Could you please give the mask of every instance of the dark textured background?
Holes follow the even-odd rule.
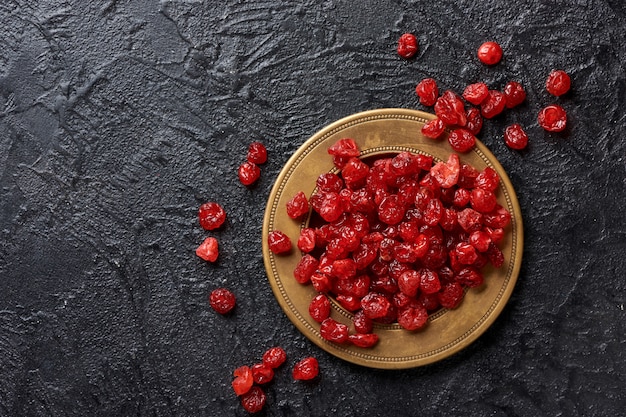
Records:
[[[230,386],[234,367],[257,362],[265,348],[281,344],[290,358],[268,389],[267,416],[603,416],[624,415],[626,376],[625,332],[626,168],[625,116],[626,8],[621,0],[499,1],[300,1],[2,0],[0,12],[0,416],[245,416]],[[285,161],[310,135],[332,121],[355,112],[382,107],[421,108],[414,93],[415,84],[427,75],[436,78],[442,88],[460,92],[468,83],[482,80],[497,89],[513,78],[525,86],[529,97],[524,105],[487,123],[479,138],[497,155],[517,190],[524,218],[526,243],[521,274],[509,304],[492,327],[466,350],[432,366],[402,371],[379,371],[352,365],[326,354],[301,335],[283,314],[268,285],[261,255],[261,225],[268,192]],[[270,156],[257,187],[244,188],[235,175],[252,139],[266,143]],[[535,123],[538,109],[556,100],[569,111],[569,129],[563,134],[547,134]],[[227,224],[219,232],[207,233],[197,225],[197,206],[208,200],[221,202],[229,214]],[[235,313],[227,317],[216,315],[207,304],[207,293],[218,285],[232,288],[239,300]],[[315,355],[321,364],[321,379],[309,385],[291,381],[290,367],[299,357]],[[543,89],[546,76],[552,68],[566,69],[574,79],[571,94],[555,100]],[[518,121],[529,131],[530,145],[524,152],[509,151],[500,137],[505,125]],[[506,55],[499,65],[488,69],[475,59],[477,45],[490,38],[501,42]],[[398,36],[405,31],[417,33],[421,47],[417,58],[406,62],[394,53]],[[216,235],[222,244],[219,262],[212,266],[192,253],[206,235]]]

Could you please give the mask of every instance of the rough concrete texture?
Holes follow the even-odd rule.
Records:
[[[303,1],[297,2],[184,0],[160,1],[4,0],[0,10],[0,416],[246,416],[230,386],[233,368],[257,362],[266,347],[282,345],[290,358],[267,389],[269,402],[261,416],[609,416],[623,414],[626,404],[626,311],[626,227],[623,210],[626,202],[625,81],[626,10],[623,2],[595,0],[528,1]],[[382,107],[422,108],[414,93],[415,84],[424,77],[434,77],[442,88],[460,92],[469,83],[483,80],[495,89],[514,79],[526,86],[527,103],[488,122],[479,137],[501,161],[517,190],[525,223],[525,250],[520,278],[509,303],[494,325],[467,349],[435,365],[402,371],[378,371],[349,364],[325,353],[300,334],[282,312],[271,291],[264,272],[260,236],[264,208],[274,179],[290,155],[320,127],[355,112]],[[258,185],[249,189],[238,183],[235,172],[252,140],[264,141],[270,154]],[[538,109],[555,101],[567,108],[570,126],[563,134],[547,134],[536,123]],[[226,225],[217,232],[204,232],[197,223],[197,206],[208,200],[221,202],[229,214]],[[207,304],[208,291],[219,286],[231,287],[239,299],[235,313],[225,318],[214,313]],[[311,385],[293,382],[289,370],[296,360],[310,354],[320,359],[321,377]],[[547,95],[544,79],[553,68],[563,68],[572,75],[573,91],[558,100]],[[508,150],[501,137],[505,125],[519,121],[531,136],[527,151]],[[479,43],[492,38],[500,42],[506,55],[496,67],[483,67],[474,56]],[[220,261],[209,265],[194,255],[194,248],[209,234],[220,238]],[[398,36],[407,31],[419,35],[419,56],[408,62],[394,53]]]

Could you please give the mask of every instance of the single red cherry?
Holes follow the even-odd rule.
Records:
[[[409,33],[405,33],[399,38],[398,42],[397,51],[399,55],[403,58],[408,59],[412,57],[416,54],[418,49],[418,44],[417,39],[414,34]]]
[[[260,169],[255,163],[248,161],[243,162],[238,169],[238,175],[240,182],[244,185],[248,186],[253,184],[259,179],[260,175]]]
[[[257,164],[264,164],[267,160],[267,151],[265,146],[260,142],[252,142],[249,146],[247,154],[247,161]]]
[[[208,202],[203,204],[199,207],[198,214],[200,224],[203,229],[208,230],[213,230],[219,228],[224,222],[226,218],[226,213],[222,206],[215,202]]]
[[[319,364],[316,358],[312,357],[307,357],[296,363],[293,369],[292,375],[295,380],[309,380],[313,379],[318,376],[319,372]]]
[[[236,378],[232,381],[232,385],[234,392],[235,390],[236,395],[240,396],[248,392],[252,387],[254,383],[252,371],[250,367],[244,365],[234,370],[233,374]]]
[[[433,106],[435,103],[439,95],[438,87],[436,81],[432,78],[425,78],[417,84],[416,89],[416,93],[420,99],[420,103],[426,106]]]
[[[483,43],[478,49],[477,54],[479,60],[483,63],[487,65],[494,65],[500,62],[503,55],[502,47],[497,43],[492,41],[488,41]]]
[[[441,119],[437,118],[426,122],[422,127],[421,131],[424,136],[430,139],[434,140],[439,138],[443,133],[445,129],[445,125]]]
[[[241,396],[241,400],[242,406],[247,412],[252,414],[257,413],[261,411],[265,405],[267,397],[263,389],[258,386],[253,386],[249,391]]]
[[[302,216],[308,213],[309,209],[309,206],[307,198],[303,191],[298,191],[286,204],[286,211],[288,216],[293,219],[297,219]]]
[[[474,147],[476,140],[475,136],[468,130],[464,128],[459,128],[452,131],[448,137],[448,140],[453,150],[463,153],[470,151]]]
[[[555,96],[560,96],[565,94],[569,91],[571,84],[571,80],[569,75],[565,71],[561,70],[553,70],[549,75],[546,81],[546,90],[551,94]]]
[[[504,86],[503,92],[505,99],[506,108],[512,108],[517,106],[524,102],[526,98],[526,94],[525,90],[521,84],[515,81],[510,81]]]
[[[235,307],[236,303],[236,298],[234,294],[229,290],[225,288],[217,288],[211,292],[209,297],[210,305],[215,311],[221,314],[226,314],[230,312]]]
[[[505,129],[504,136],[504,140],[507,146],[512,149],[519,150],[526,148],[528,141],[528,137],[526,133],[523,129],[520,124],[512,124]]]
[[[567,114],[565,110],[560,106],[556,104],[552,104],[547,106],[540,111],[538,115],[538,121],[539,125],[547,131],[552,132],[559,132],[564,130],[566,126],[567,120]]]
[[[283,348],[277,346],[269,349],[263,354],[262,359],[263,363],[273,369],[280,367],[286,360],[286,353]]]
[[[481,104],[487,97],[489,93],[488,87],[484,82],[479,82],[466,86],[462,95],[463,98],[470,103],[477,106]]]
[[[273,230],[268,235],[268,242],[269,248],[273,253],[278,254],[284,254],[290,252],[292,245],[290,238],[285,234],[281,231],[277,230]]]
[[[213,237],[207,237],[198,247],[196,250],[196,255],[205,260],[211,262],[215,262],[217,259],[219,254],[218,243],[217,239]]]

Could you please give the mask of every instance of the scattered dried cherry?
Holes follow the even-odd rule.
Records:
[[[446,90],[436,101],[434,108],[437,117],[443,121],[443,123],[449,126],[465,126],[466,122],[466,114],[463,103],[457,94],[450,90]]]
[[[248,186],[254,184],[260,177],[260,169],[255,163],[248,161],[243,162],[238,169],[238,175],[240,182],[244,185]]]
[[[219,228],[224,222],[226,218],[226,213],[222,206],[215,202],[208,202],[203,204],[199,207],[198,214],[200,224],[203,229],[208,230],[213,230]]]
[[[508,147],[512,149],[519,150],[526,148],[528,141],[528,137],[526,133],[523,129],[520,124],[513,124],[508,126],[505,130],[504,135],[504,139],[505,143]]]
[[[263,363],[270,367],[270,368],[275,369],[281,366],[285,362],[287,357],[285,352],[283,348],[277,346],[269,349],[263,354],[262,359]]]
[[[320,328],[320,334],[322,338],[329,341],[337,343],[344,343],[348,341],[349,331],[346,325],[329,317],[322,321]]]
[[[317,377],[319,373],[319,364],[316,358],[312,357],[306,357],[295,364],[292,374],[294,380],[311,380]]]
[[[488,119],[490,119],[502,113],[506,106],[506,100],[505,95],[501,92],[497,90],[490,90],[488,95],[486,99],[481,103],[480,107],[482,116]]]
[[[561,70],[553,70],[547,78],[546,83],[546,90],[551,94],[555,96],[561,96],[565,94],[569,91],[571,84],[571,80],[569,75],[565,71]]]
[[[476,140],[475,136],[468,130],[464,128],[457,128],[452,131],[448,137],[448,141],[450,144],[453,150],[462,153],[468,152],[474,147]]]
[[[325,294],[317,294],[311,301],[308,308],[309,313],[312,318],[317,322],[321,323],[325,320],[330,317],[331,306],[330,301]]]
[[[254,383],[262,385],[270,382],[274,377],[274,372],[272,368],[266,364],[261,362],[261,363],[254,364],[251,368]]]
[[[505,99],[506,108],[512,108],[517,106],[524,102],[526,98],[526,94],[525,90],[522,85],[518,82],[514,81],[510,81],[504,86],[503,92]]]
[[[487,65],[494,65],[500,62],[503,55],[502,47],[497,43],[493,41],[489,41],[484,43],[478,48],[477,55],[479,60],[483,63]]]
[[[247,412],[252,413],[256,413],[261,411],[265,405],[267,398],[265,393],[262,388],[257,386],[253,386],[249,391],[241,396],[241,402],[242,406]]]
[[[253,142],[249,145],[246,159],[250,162],[256,164],[264,164],[267,160],[267,150],[265,146],[260,142]]]
[[[479,134],[482,128],[483,124],[483,118],[479,109],[475,107],[472,107],[467,110],[467,122],[465,128],[469,131],[475,136]]]
[[[466,86],[462,94],[463,98],[470,103],[476,106],[480,105],[488,96],[489,92],[488,86],[484,82],[479,82]]]
[[[414,34],[409,33],[405,33],[399,38],[398,42],[397,51],[399,55],[403,58],[408,59],[412,57],[416,54],[418,49],[418,44],[417,39]]]
[[[234,370],[233,374],[235,377],[231,384],[234,391],[237,396],[240,396],[246,393],[253,387],[254,381],[252,371],[249,366],[244,365]]]
[[[417,84],[416,89],[416,93],[420,100],[420,103],[426,106],[433,106],[435,103],[439,95],[438,87],[436,81],[432,78],[425,78]]]
[[[373,347],[377,343],[379,339],[378,335],[374,333],[357,333],[355,334],[350,334],[348,338],[349,342],[358,347],[367,348]]]
[[[229,290],[225,288],[218,288],[213,290],[210,294],[209,299],[210,305],[213,310],[221,314],[226,314],[233,310],[236,304],[236,298],[234,294]]]
[[[539,125],[547,131],[552,132],[560,132],[564,130],[566,126],[567,122],[567,114],[565,110],[560,106],[556,104],[551,105],[547,106],[540,111],[538,115],[538,121]]]
[[[195,252],[197,256],[207,261],[211,262],[215,262],[219,256],[218,241],[215,237],[207,237],[198,247]]]
[[[438,139],[443,133],[445,129],[445,125],[441,119],[436,118],[431,120],[424,124],[421,130],[422,134],[426,137],[433,139]]]

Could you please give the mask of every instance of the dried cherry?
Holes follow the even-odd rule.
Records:
[[[306,357],[295,364],[292,373],[293,379],[298,380],[311,380],[315,378],[319,375],[319,364],[316,358],[312,357]]]
[[[417,84],[416,89],[416,93],[420,100],[420,103],[426,106],[433,106],[435,103],[439,95],[438,87],[436,81],[432,78],[425,78]]]
[[[477,55],[479,60],[483,63],[487,65],[494,65],[500,62],[503,55],[502,47],[497,43],[493,41],[489,41],[484,43],[478,48]]]
[[[203,229],[208,230],[213,230],[219,228],[224,222],[226,218],[226,213],[222,206],[215,202],[208,202],[203,204],[199,207],[198,214],[200,224]]]
[[[418,49],[418,44],[417,39],[414,34],[409,33],[405,33],[399,38],[398,42],[397,51],[399,55],[403,58],[408,59],[412,57],[416,54]]]
[[[560,106],[556,104],[552,104],[543,108],[538,115],[538,121],[539,125],[547,131],[552,132],[560,132],[564,130],[566,126],[567,122],[567,114],[565,110]]]
[[[236,298],[234,294],[229,290],[225,288],[217,288],[212,291],[209,296],[210,307],[211,306],[213,310],[221,314],[226,314],[233,310],[236,304]]]
[[[218,241],[215,237],[207,237],[198,247],[195,252],[197,256],[207,261],[211,262],[215,262],[219,256]]]
[[[561,96],[565,94],[569,91],[571,84],[571,78],[565,71],[561,70],[553,70],[547,78],[546,83],[546,90],[551,94],[555,96]]]

